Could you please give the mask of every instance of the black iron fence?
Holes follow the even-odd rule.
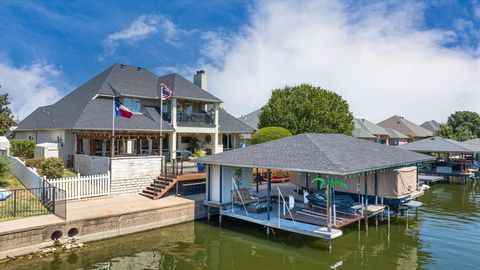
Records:
[[[22,189],[0,190],[0,219],[6,219],[31,216],[52,213],[63,219],[66,219],[66,195],[65,191],[57,188],[45,181],[42,188],[38,188]]]
[[[177,124],[180,126],[191,126],[198,127],[196,126],[205,127],[213,127],[214,125],[214,121],[212,117],[209,114],[205,113],[195,113],[181,112],[177,112]]]

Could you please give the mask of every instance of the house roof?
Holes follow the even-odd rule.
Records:
[[[429,137],[433,136],[433,132],[417,125],[410,121],[400,116],[395,115],[377,124],[384,128],[391,128],[396,130],[408,136],[419,138]]]
[[[463,142],[463,143],[471,145],[474,145],[480,147],[480,138],[477,138],[469,140]]]
[[[110,86],[114,87],[120,96],[131,96],[145,98],[158,99],[159,83],[165,83],[173,89],[173,96],[179,98],[185,98],[216,102],[222,101],[179,75],[174,74],[158,77],[145,69],[140,69],[134,66],[114,64],[52,105],[40,107],[19,123],[17,131],[43,129],[90,129],[107,130],[112,128],[112,105],[111,97],[115,94]],[[115,128],[122,130],[159,130],[160,124],[159,108],[145,107],[143,114],[136,114],[130,119],[115,117]],[[163,124],[163,130],[174,130],[165,120]]]
[[[371,171],[414,165],[418,163],[433,161],[433,157],[389,146],[379,144],[341,134],[316,134],[306,133],[290,137],[250,146],[200,158],[199,162],[210,164],[254,168],[262,168],[279,169],[337,175],[349,175]]]
[[[384,128],[377,125],[372,122],[368,121],[369,120],[356,118],[354,119],[355,129],[360,128],[358,129],[362,129],[368,133],[374,135],[389,135],[389,134]]]
[[[259,121],[259,115],[262,110],[261,108],[260,108],[248,114],[244,115],[239,118],[241,120],[245,123],[251,127],[256,130],[258,129]]]
[[[388,133],[390,138],[397,139],[409,139],[409,136],[406,135],[394,129],[390,128],[385,128],[385,129]]]
[[[224,110],[225,109],[220,108],[219,111],[219,132],[228,133],[246,133],[244,134],[252,133],[256,130],[254,129],[242,121],[236,118]]]
[[[422,127],[433,132],[437,131],[440,127],[440,123],[434,120],[429,120],[431,121],[427,121],[420,125]]]
[[[353,132],[353,137],[367,139],[374,139],[377,137],[373,135],[369,133],[369,132],[362,128],[358,128],[356,126]]]
[[[398,146],[398,148],[417,152],[426,153],[480,153],[480,146],[477,146],[453,140],[447,139],[440,137],[432,137],[402,145]]]

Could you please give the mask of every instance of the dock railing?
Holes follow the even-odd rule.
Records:
[[[285,211],[285,207],[287,209],[290,216],[290,217],[295,225],[296,225],[296,222],[290,210],[289,206],[286,202],[282,192],[281,191],[279,187],[277,187],[278,193],[278,226],[280,229],[281,221],[280,223],[281,217],[281,211],[282,213],[281,204],[281,200],[283,203],[283,211]]]
[[[232,185],[237,193],[244,209],[247,216],[248,216],[248,212],[246,207],[242,196],[239,190],[236,182],[234,178],[232,178]],[[233,194],[234,194],[232,191],[232,213],[234,213],[234,198]],[[220,195],[221,197],[221,194]]]

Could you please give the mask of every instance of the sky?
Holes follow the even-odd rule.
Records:
[[[208,90],[224,101],[222,107],[237,117],[259,108],[267,102],[273,89],[305,83],[321,87],[338,93],[348,102],[355,117],[379,122],[393,115],[400,115],[419,124],[432,119],[443,123],[453,111],[468,110],[480,112],[480,0],[376,1],[116,1],[0,1],[0,93],[8,92],[14,114],[22,120],[37,107],[52,104],[114,63],[123,63],[146,68],[158,75],[177,73],[192,81],[195,70],[204,69],[208,76]]]

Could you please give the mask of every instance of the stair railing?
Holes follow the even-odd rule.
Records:
[[[295,226],[296,224],[296,222],[290,210],[289,205],[288,206],[283,195],[279,187],[277,187],[278,193],[278,226],[280,229],[281,211],[281,199],[283,202],[283,209],[285,212],[285,208],[286,208],[290,216],[290,217],[294,223]]]
[[[247,210],[244,202],[240,192],[238,188],[237,184],[234,178],[232,176],[232,186],[234,186],[235,190],[237,193],[239,197],[246,214],[248,217],[248,212]],[[234,200],[233,191],[232,194],[232,213],[234,213]],[[222,194],[219,195],[222,196]]]

